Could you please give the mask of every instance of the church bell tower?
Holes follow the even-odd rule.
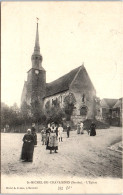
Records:
[[[27,102],[30,104],[35,102],[38,101],[43,105],[43,98],[45,97],[46,87],[46,72],[42,66],[42,61],[43,59],[41,54],[40,53],[39,37],[38,26],[38,20],[37,22],[36,31],[36,35],[35,42],[34,51],[31,57],[32,65],[31,69],[28,71],[27,84]]]

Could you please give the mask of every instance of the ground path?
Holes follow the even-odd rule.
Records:
[[[22,146],[22,142],[23,134],[3,133],[1,135],[1,161],[2,173],[5,175],[19,175],[24,176],[22,175],[32,176],[30,175],[36,176],[40,175],[45,176],[51,175],[56,176],[68,176],[72,178],[77,177],[90,177],[94,178],[99,177],[109,177],[122,178],[122,156],[120,152],[116,152],[108,149],[109,146],[121,141],[122,137],[121,133],[121,128],[116,127],[112,127],[109,129],[97,130],[97,137],[90,137],[85,131],[85,135],[77,135],[76,131],[70,132],[70,138],[66,138],[66,132],[63,133],[63,142],[59,142],[59,149],[57,154],[53,153],[51,154],[47,151],[45,146],[42,146],[40,133],[38,136],[38,144],[34,150],[34,154],[33,163],[23,163],[19,160]]]

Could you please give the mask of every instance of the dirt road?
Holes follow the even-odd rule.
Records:
[[[77,135],[76,131],[70,132],[70,138],[66,138],[66,134],[64,131],[63,138],[63,142],[59,142],[59,148],[58,153],[49,154],[49,151],[47,151],[45,146],[42,146],[40,133],[38,136],[38,144],[34,150],[34,154],[33,163],[23,163],[19,160],[22,146],[22,142],[23,134],[3,133],[1,135],[1,160],[2,174],[13,175],[19,175],[23,176],[24,175],[31,176],[31,175],[35,176],[42,175],[46,176],[50,175],[63,177],[65,175],[71,178],[78,177],[85,177],[94,178],[99,177],[103,178],[107,177],[122,178],[122,156],[120,152],[116,152],[108,149],[109,146],[118,142],[122,139],[121,132],[121,128],[115,127],[111,127],[113,128],[102,130],[97,130],[97,137],[90,137],[85,131],[85,135]]]

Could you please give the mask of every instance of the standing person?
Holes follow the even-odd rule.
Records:
[[[25,134],[23,138],[23,142],[24,142],[22,147],[21,160],[23,160],[25,162],[32,162],[33,160],[34,145],[34,138],[32,134],[31,133],[31,129],[28,129],[26,134]]]
[[[80,123],[78,123],[77,126],[77,134],[80,134]]]
[[[49,139],[50,134],[51,130],[50,125],[49,123],[48,126],[46,130],[46,149],[48,149]]]
[[[55,124],[56,130],[56,135],[58,138],[58,124]]]
[[[69,124],[67,124],[67,138],[69,138],[71,128]]]
[[[61,124],[59,124],[58,131],[59,143],[61,138],[61,142],[63,142],[62,138],[63,128]]]
[[[90,126],[90,136],[96,136],[96,129],[95,131],[96,126],[94,122],[92,122]]]
[[[50,151],[50,155],[52,152],[53,149],[55,153],[57,153],[58,147],[58,141],[57,130],[53,121],[51,124],[51,130],[49,138],[49,141],[47,149],[51,150]]]
[[[43,126],[41,129],[41,143],[43,140]]]
[[[84,134],[83,126],[83,122],[81,120],[80,127],[80,133],[83,134]]]
[[[34,145],[37,145],[37,136],[35,127],[35,123],[32,123],[32,125],[31,132],[34,138]]]
[[[41,130],[42,140],[42,145],[46,145],[46,128],[44,126],[42,132]]]

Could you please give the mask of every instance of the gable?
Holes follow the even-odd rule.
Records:
[[[122,107],[122,103],[123,99],[122,101],[123,98],[120,98],[113,107],[113,108],[117,108]]]
[[[118,100],[119,99],[114,99],[104,98],[105,101],[109,107],[109,108],[113,108],[113,107],[116,103]]]
[[[75,77],[70,86],[71,89],[77,92],[81,91],[82,90],[89,91],[93,90],[96,94],[96,91],[90,78],[84,66],[81,66],[80,70],[78,72]]]
[[[109,108],[108,104],[106,103],[105,99],[102,99],[100,102],[101,107],[105,108]]]

